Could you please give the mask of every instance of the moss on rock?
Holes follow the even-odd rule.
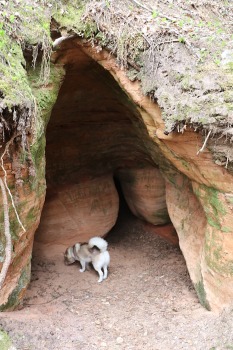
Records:
[[[20,301],[22,298],[21,296],[25,291],[30,281],[31,271],[31,262],[29,261],[22,271],[19,279],[16,286],[10,295],[9,294],[8,300],[4,305],[0,305],[0,311],[4,311],[7,310],[9,311],[14,309],[19,305]]]
[[[206,309],[210,311],[211,309],[208,301],[207,298],[206,292],[204,287],[203,280],[200,281],[194,285],[196,292],[198,296],[200,302],[202,306],[206,308]]]
[[[2,330],[0,330],[0,349],[3,350],[13,350],[15,349],[12,345],[11,339],[10,338],[6,332]]]
[[[226,209],[223,204],[220,198],[220,195],[224,195],[219,191],[213,188],[208,187],[205,185],[199,185],[201,186],[196,186],[194,189],[195,194],[202,204],[204,209],[207,220],[210,226],[219,230],[221,230],[222,227],[221,222],[223,216],[226,215]]]

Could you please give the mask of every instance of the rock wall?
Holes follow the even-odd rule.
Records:
[[[6,278],[0,292],[0,310],[12,310],[18,306],[23,298],[31,277],[31,258],[35,232],[39,224],[41,213],[44,203],[46,190],[45,169],[45,127],[50,115],[52,107],[56,99],[62,77],[63,71],[63,67],[51,67],[51,72],[49,84],[47,88],[41,83],[38,83],[38,77],[35,70],[28,70],[28,82],[30,82],[30,88],[37,100],[38,104],[42,101],[39,112],[34,121],[33,130],[25,130],[25,138],[16,134],[6,143],[2,144],[1,152],[6,149],[5,154],[1,154],[2,161],[1,163],[0,176],[4,179],[6,170],[6,183],[13,199],[16,210],[23,227],[20,225],[13,208],[10,196],[8,194],[8,200],[10,220],[10,230],[12,242],[11,261]],[[2,211],[1,216],[0,255],[0,269],[5,258],[4,216]],[[29,109],[26,113],[32,113]],[[11,113],[15,113],[12,109]]]
[[[145,221],[154,225],[162,225],[168,223],[170,221],[167,209],[165,194],[165,181],[160,172],[158,168],[148,166],[147,168],[141,169],[124,169],[118,170],[117,175],[120,181],[122,188],[123,193],[127,203],[132,213],[136,216]]]
[[[21,226],[11,205],[11,200],[8,195],[8,204],[11,209],[9,212],[10,218],[10,230],[12,241],[11,263],[3,286],[0,292],[0,302],[1,300],[0,310],[11,310],[19,303],[23,296],[30,281],[31,267],[31,256],[34,234],[39,224],[41,211],[44,203],[45,191],[44,157],[41,158],[41,177],[31,176],[28,171],[28,159],[22,159],[22,148],[20,151],[13,146],[9,150],[10,157],[5,155],[3,166],[6,171],[7,175],[6,179],[8,187],[11,192],[14,203],[21,222],[23,223],[24,229]],[[2,257],[1,262],[3,262],[5,253],[3,243],[0,244]],[[4,230],[4,223],[2,222],[1,226],[2,238]],[[0,176],[4,179],[4,173],[1,169]],[[2,202],[2,194],[1,199]]]
[[[61,244],[69,246],[77,242],[84,242],[94,236],[105,236],[115,224],[117,219],[119,207],[119,199],[112,175],[105,175],[87,181],[76,184],[69,185],[65,185],[48,190],[41,220],[41,224],[37,232],[36,241],[46,243],[50,243]]]
[[[168,206],[168,211],[171,219],[179,235],[179,244],[185,258],[189,273],[196,289],[200,300],[203,305],[208,308],[210,307],[205,295],[201,295],[198,286],[203,280],[202,276],[203,270],[201,265],[202,263],[205,240],[205,232],[207,224],[207,220],[203,209],[193,190],[191,181],[185,176],[181,174],[176,174],[173,178],[173,183],[166,181],[166,198]]]
[[[207,309],[216,309],[230,304],[232,300],[232,263],[233,259],[232,244],[232,194],[225,194],[214,189],[190,180],[186,176],[179,174],[173,178],[173,183],[166,182],[166,192],[169,215],[179,235],[179,241],[180,247],[184,255],[191,278],[193,282],[200,301]]]

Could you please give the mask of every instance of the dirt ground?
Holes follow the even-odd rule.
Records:
[[[130,215],[121,215],[116,225],[107,237],[111,259],[108,279],[101,284],[97,283],[97,274],[93,269],[80,274],[78,265],[65,266],[63,262],[63,254],[65,246],[35,244],[32,266],[32,280],[24,304],[24,308],[19,311],[1,314],[0,326],[10,334],[14,344],[18,350],[95,350],[99,349],[118,350],[182,350],[210,350],[233,349],[232,312],[228,311],[219,315],[206,311],[199,303],[189,277],[183,257],[179,249],[157,236],[145,231],[140,221]]]

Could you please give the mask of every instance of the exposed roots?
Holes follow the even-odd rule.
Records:
[[[3,153],[0,159],[1,161],[1,166],[3,170],[4,174],[4,185],[7,190],[9,195],[11,199],[12,205],[14,209],[15,213],[16,216],[18,221],[24,232],[26,232],[26,230],[21,221],[18,214],[17,210],[15,206],[14,200],[10,190],[7,184],[7,175],[6,171],[4,167],[4,164],[3,159],[8,149],[10,144],[13,140],[13,137],[7,144]],[[5,217],[5,214],[4,215]]]
[[[50,61],[52,48],[51,46],[51,42],[47,36],[48,35],[44,34],[42,42],[42,52],[43,52],[41,65],[40,78],[41,82],[45,85],[47,85],[50,77]]]
[[[5,258],[0,274],[0,289],[1,289],[5,280],[8,269],[10,265],[11,259],[12,242],[11,237],[10,231],[9,214],[9,208],[6,190],[4,181],[0,177],[0,183],[2,195],[4,214],[4,231],[6,243],[5,246]]]
[[[209,130],[209,131],[206,137],[202,147],[201,148],[197,153],[197,155],[201,152],[203,152],[205,148],[210,135],[212,131],[213,130]]]

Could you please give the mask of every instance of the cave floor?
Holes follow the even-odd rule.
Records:
[[[160,350],[210,350],[233,349],[232,318],[231,312],[225,312],[219,316],[202,308],[198,301],[187,271],[183,257],[179,249],[157,236],[145,231],[140,221],[130,215],[121,215],[116,225],[107,238],[111,257],[111,265],[108,279],[101,284],[97,283],[97,276],[94,269],[80,274],[78,265],[65,266],[63,262],[63,254],[65,246],[35,244],[32,266],[32,280],[22,309],[11,313],[1,313],[0,326],[9,333],[17,350],[81,350],[103,349],[114,350],[122,349],[129,350],[133,349]]]

